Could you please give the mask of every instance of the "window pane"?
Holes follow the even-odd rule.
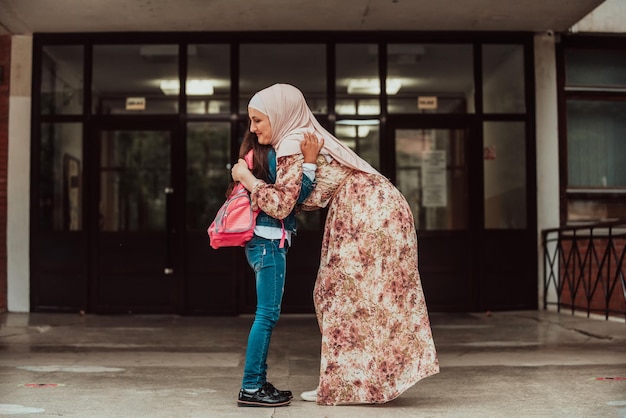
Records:
[[[294,85],[302,91],[311,110],[315,113],[327,114],[326,81],[326,50],[324,45],[306,44],[243,44],[240,48],[240,91],[239,110],[241,114],[247,114],[247,105],[253,94],[262,89],[277,83],[285,83]],[[263,71],[259,71],[259,65],[263,65]]]
[[[187,197],[186,201],[187,225],[187,230],[206,230],[212,221],[220,207],[226,199],[225,193],[231,181],[230,168],[230,124],[226,122],[203,122],[199,123],[188,123],[187,128]]]
[[[96,45],[93,49],[93,70],[92,99],[93,112],[97,114],[163,114],[176,113],[178,109],[179,78],[178,69],[178,45]]]
[[[380,79],[378,71],[378,49],[376,44],[349,44],[336,46],[336,107],[334,111],[338,114],[380,115],[380,106],[378,97],[380,93]]]
[[[626,166],[624,159],[626,152],[626,102],[610,101],[567,100],[568,170],[568,187],[609,188],[626,188]]]
[[[171,186],[170,179],[170,131],[103,131],[101,135],[100,183],[99,224],[101,231],[165,231],[166,221],[166,188]]]
[[[188,45],[188,72],[186,86],[186,93],[188,97],[187,108],[187,113],[206,114],[230,114],[230,54],[228,45]]]
[[[389,44],[388,49],[388,74],[387,79],[388,109],[389,113],[473,113],[474,106],[473,47],[469,45],[403,44]]]
[[[483,108],[485,113],[525,113],[524,84],[524,51],[522,45],[483,45]]]
[[[570,197],[568,200],[568,222],[572,222],[611,221],[626,219],[626,199],[595,199],[591,200],[587,199],[574,199]]]
[[[485,209],[484,218],[485,228],[498,229],[526,229],[526,171],[525,148],[525,134],[524,123],[518,122],[486,122],[484,126],[484,203]]]
[[[460,129],[423,129],[419,130],[399,129],[395,131],[396,151],[396,184],[407,200],[412,210],[417,230],[458,230],[467,228],[467,166],[465,160],[465,131]]]
[[[362,158],[376,168],[380,169],[380,162],[379,141],[380,137],[379,128],[379,120],[376,119],[372,120],[341,120],[336,123],[335,134],[338,139],[357,153]]]
[[[83,110],[83,67],[84,51],[82,46],[45,46],[42,51],[41,114],[81,114]]]
[[[575,49],[568,49],[565,56],[566,64],[566,85],[573,87],[626,87],[626,53],[622,50],[597,50]]]
[[[82,172],[83,168],[82,159],[82,124],[76,123],[60,123],[56,124],[42,124],[41,131],[40,171],[39,188],[40,195],[39,206],[40,228],[45,231],[75,231],[82,230]]]

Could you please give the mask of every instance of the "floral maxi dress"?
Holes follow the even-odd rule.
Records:
[[[343,167],[335,161],[328,163],[322,156],[318,161],[316,176],[317,185],[303,206],[305,211],[329,207],[323,238],[320,265],[314,291],[314,303],[322,337],[320,375],[317,403],[324,405],[359,403],[385,403],[397,397],[420,380],[440,372],[418,268],[417,237],[413,217],[406,199],[389,180],[378,174],[370,174]],[[294,169],[295,155],[278,159],[278,179],[275,188],[298,194],[299,171]],[[265,191],[258,194],[259,198],[282,202],[269,192],[270,185],[266,185]],[[290,190],[296,182],[296,190]]]
[[[316,174],[317,186],[305,204],[307,209],[327,205],[329,209],[323,238],[320,266],[314,292],[314,303],[322,336],[320,378],[317,403],[327,405],[350,403],[385,403],[397,397],[421,379],[440,372],[418,268],[417,237],[413,217],[406,199],[390,181],[381,175],[364,173],[343,168],[335,162],[327,165],[321,163]]]

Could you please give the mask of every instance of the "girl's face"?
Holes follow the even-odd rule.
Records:
[[[249,107],[248,110],[250,122],[250,132],[256,134],[259,144],[267,145],[271,144],[272,134],[271,128],[270,121],[268,116],[253,108]]]

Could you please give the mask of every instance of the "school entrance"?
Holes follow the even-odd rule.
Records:
[[[412,208],[419,239],[419,266],[430,311],[466,311],[537,308],[534,142],[532,86],[532,34],[501,34],[496,41],[485,34],[450,34],[442,41],[416,32],[397,39],[391,34],[365,33],[346,37],[307,33],[285,45],[277,34],[213,34],[208,42],[206,34],[145,34],[98,34],[34,35],[30,254],[31,310],[38,311],[109,313],[175,313],[187,315],[229,315],[255,312],[255,282],[242,248],[210,249],[206,230],[222,201],[247,123],[246,104],[253,93],[277,81],[298,85],[321,123],[398,186]],[[289,251],[283,313],[313,313],[312,292],[317,271],[325,216],[325,210],[298,215],[298,232]]]

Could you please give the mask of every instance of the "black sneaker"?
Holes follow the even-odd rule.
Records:
[[[288,397],[289,399],[293,399],[293,395],[291,391],[287,390],[280,390],[273,386],[270,382],[266,382],[264,385],[265,389],[266,387],[267,392],[276,396]]]
[[[243,407],[275,407],[289,405],[291,401],[289,397],[283,396],[277,396],[272,394],[265,386],[253,393],[248,393],[242,388],[239,393],[238,400],[238,406]]]

